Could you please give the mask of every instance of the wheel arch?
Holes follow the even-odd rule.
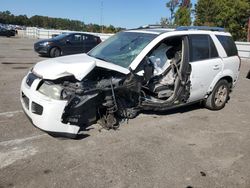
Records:
[[[52,49],[56,48],[60,50],[60,54],[62,54],[59,56],[62,56],[63,53],[62,48],[58,47],[60,46],[54,45],[56,46],[51,46],[48,53],[49,55],[50,56]]]
[[[51,46],[49,50],[49,54],[53,48],[57,48],[62,52],[61,46],[60,48],[58,45],[53,45],[55,46]]]
[[[212,83],[209,87],[208,92],[207,90],[207,94],[210,94],[213,90],[215,86],[219,81],[224,79],[225,80],[229,83],[230,90],[232,88],[233,80],[233,74],[229,72],[227,74],[219,75],[216,76]]]

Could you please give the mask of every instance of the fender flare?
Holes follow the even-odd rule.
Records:
[[[213,80],[208,89],[207,94],[210,94],[213,90],[215,86],[218,82],[220,80],[225,78],[229,83],[232,83],[233,82],[233,78],[234,76],[233,71],[232,71],[228,69],[222,72],[223,73],[218,73],[214,79]]]
[[[54,45],[50,47],[49,50],[49,54],[53,48],[58,48],[61,52],[61,56],[63,52],[62,51],[61,47],[58,46],[58,45]]]

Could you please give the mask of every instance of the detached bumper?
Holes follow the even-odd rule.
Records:
[[[76,137],[81,127],[78,126],[67,124],[62,123],[61,120],[62,115],[67,102],[68,101],[54,100],[44,95],[37,91],[38,84],[42,80],[38,79],[35,79],[30,88],[26,83],[26,78],[25,76],[23,80],[22,80],[20,96],[23,109],[25,113],[33,124],[33,125],[42,130],[54,136],[61,136],[72,137],[70,138]]]

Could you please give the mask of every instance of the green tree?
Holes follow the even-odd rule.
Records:
[[[167,18],[163,17],[160,19],[160,24],[161,26],[165,26],[169,25],[169,22]]]
[[[13,13],[12,15],[10,11],[2,11],[4,12],[0,12],[0,23],[11,23],[15,20],[14,19]]]
[[[191,10],[192,6],[190,2],[190,0],[183,0],[180,5],[178,9],[175,14],[175,22],[174,20],[175,25],[182,26],[187,26],[191,25],[192,22],[191,17]]]
[[[195,18],[194,25],[200,26],[202,25],[211,26],[215,26],[215,15],[218,14],[219,10],[219,7],[217,1],[219,0],[198,0],[197,4],[195,6]]]
[[[173,25],[173,23],[175,15],[176,9],[177,9],[179,4],[179,0],[170,0],[166,3],[166,7],[169,8],[170,12],[170,18],[169,19],[170,25]]]
[[[250,15],[250,1],[248,0],[198,0],[197,4],[195,7],[195,20],[194,24],[197,25],[201,25],[214,26],[223,27],[227,29],[232,35],[234,39],[235,40],[239,40],[243,41],[246,40],[247,34],[247,22]]]
[[[12,12],[8,11],[5,11],[1,12],[0,10],[0,23],[8,24],[12,24],[28,26],[32,26],[50,29],[56,29],[69,30],[82,31],[97,32],[101,32],[101,26],[96,24],[89,24],[87,25],[82,22],[78,20],[73,20],[61,18],[51,18],[51,17],[35,15],[29,18],[25,15],[20,15],[16,16],[10,13]],[[115,28],[114,26],[110,25],[108,26],[103,26],[106,33],[111,33],[117,32],[124,29],[122,28]]]

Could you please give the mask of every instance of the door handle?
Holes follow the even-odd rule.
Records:
[[[219,70],[220,68],[220,66],[218,65],[214,65],[213,68],[215,70]]]

